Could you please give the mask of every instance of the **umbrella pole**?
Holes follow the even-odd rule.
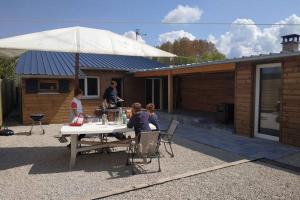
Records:
[[[75,88],[76,90],[79,86],[79,73],[80,61],[80,57],[79,53],[76,53],[75,56]]]

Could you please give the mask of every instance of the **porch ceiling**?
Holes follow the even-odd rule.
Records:
[[[143,71],[135,72],[134,76],[137,77],[156,77],[160,76],[177,75],[183,74],[202,73],[214,73],[219,72],[234,71],[235,69],[235,63],[224,63],[222,64],[214,64],[203,66],[184,67],[180,67],[171,69],[162,69]]]

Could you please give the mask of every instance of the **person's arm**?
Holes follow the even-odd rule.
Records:
[[[131,116],[131,117],[128,122],[127,125],[128,128],[133,128],[134,126],[134,116]]]
[[[107,87],[109,88],[106,88],[105,93],[104,91],[103,99],[106,99],[107,102],[109,102],[109,98],[108,100],[109,96],[110,92],[111,94],[111,87]]]
[[[71,108],[74,115],[75,116],[76,116],[80,113],[77,113],[77,104],[74,102],[71,103]]]
[[[159,124],[158,116],[156,114],[152,114],[149,118],[149,122],[153,124],[155,126],[157,131],[160,131],[160,122]]]
[[[123,99],[117,96],[117,101],[120,102],[125,101]]]

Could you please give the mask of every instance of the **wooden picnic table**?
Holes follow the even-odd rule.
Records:
[[[133,129],[129,129],[126,124],[114,124],[113,122],[106,125],[104,125],[100,122],[95,122],[93,123],[85,123],[81,126],[73,126],[65,125],[62,127],[60,132],[62,136],[71,136],[71,153],[70,157],[69,168],[72,169],[75,165],[76,157],[78,152],[94,150],[103,148],[124,147],[129,147],[130,143],[133,139],[128,139],[120,141],[111,141],[113,142],[103,141],[98,142],[92,141],[78,141],[78,135],[83,134],[88,135],[92,135],[97,134],[101,136],[100,138],[103,138],[103,136],[112,133],[117,133],[121,132],[124,133],[128,132],[133,131]],[[153,131],[156,129],[154,125],[150,123],[150,127]],[[88,144],[89,146],[80,147],[78,144]]]

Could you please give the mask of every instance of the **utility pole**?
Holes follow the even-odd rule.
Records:
[[[138,36],[142,36],[140,37],[145,36],[148,34],[142,33],[141,34],[140,29],[135,29],[136,40],[138,40]]]

